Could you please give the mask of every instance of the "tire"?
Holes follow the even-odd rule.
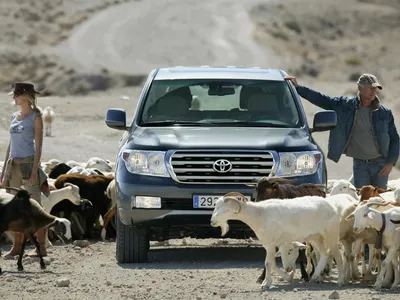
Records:
[[[148,237],[147,230],[143,228],[139,228],[132,226],[127,226],[122,223],[118,215],[116,219],[117,227],[116,252],[116,259],[118,263],[142,263],[147,261],[147,253],[149,249],[149,241]]]

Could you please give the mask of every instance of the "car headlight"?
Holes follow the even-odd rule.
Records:
[[[277,171],[276,176],[288,177],[314,174],[317,170],[320,163],[322,159],[322,154],[318,151],[311,151],[307,152],[285,152],[279,153],[280,162],[279,167]]]
[[[126,167],[129,172],[137,174],[146,175],[168,177],[170,177],[165,164],[165,156],[166,152],[160,151],[152,151],[130,150],[125,150],[123,153],[123,158]]]

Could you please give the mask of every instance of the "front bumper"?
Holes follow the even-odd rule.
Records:
[[[197,223],[209,226],[209,222],[213,209],[197,208],[193,208],[193,195],[223,195],[230,192],[239,192],[254,199],[254,189],[245,185],[220,185],[214,184],[210,185],[202,184],[182,184],[175,182],[172,178],[132,175],[129,182],[124,182],[117,179],[117,204],[120,221],[125,225],[133,225],[152,226],[152,224],[161,224],[170,225],[183,219],[189,221],[193,220],[195,217],[199,217]],[[153,209],[145,209],[132,207],[132,197],[136,196],[152,196],[161,198],[161,208]],[[317,172],[311,175],[292,178],[296,180],[295,184],[310,183],[323,184],[321,167]]]

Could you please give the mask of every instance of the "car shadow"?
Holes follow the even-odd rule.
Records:
[[[266,253],[264,248],[259,247],[241,246],[234,247],[230,246],[225,246],[211,247],[170,247],[150,249],[148,253],[148,259],[146,263],[119,264],[121,268],[128,269],[200,269],[253,268],[263,268]]]

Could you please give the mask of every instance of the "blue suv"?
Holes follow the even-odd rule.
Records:
[[[283,70],[273,69],[228,67],[216,68],[205,67],[179,67],[155,69],[151,71],[143,87],[132,122],[127,124],[125,110],[116,108],[108,109],[105,123],[111,128],[123,131],[116,159],[117,225],[116,258],[119,263],[138,263],[146,261],[150,242],[188,237],[199,238],[212,238],[220,236],[220,229],[210,227],[210,219],[216,200],[225,193],[237,191],[254,200],[252,185],[264,176],[296,179],[296,184],[305,183],[327,184],[327,174],[324,155],[312,137],[311,132],[330,130],[336,126],[336,113],[332,111],[320,111],[315,114],[312,129],[308,126],[306,116],[299,97],[293,85],[283,78],[287,75]],[[242,221],[230,222],[229,238],[247,238],[255,235]]]

